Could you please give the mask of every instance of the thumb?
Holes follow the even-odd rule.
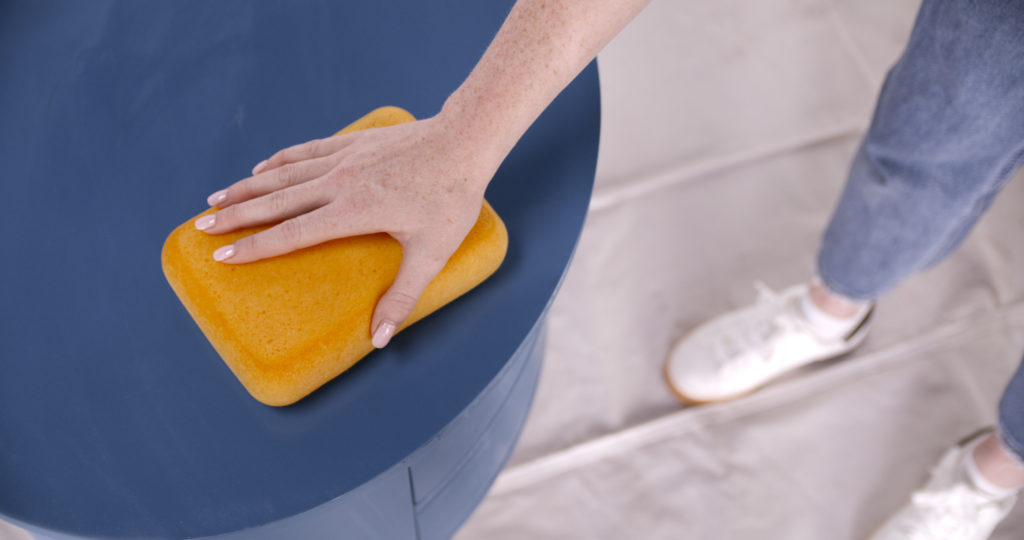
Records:
[[[426,287],[445,265],[446,261],[407,244],[403,249],[403,256],[399,270],[393,283],[378,302],[371,323],[372,345],[377,348],[383,348],[411,313]]]

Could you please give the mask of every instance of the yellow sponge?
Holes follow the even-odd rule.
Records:
[[[169,284],[223,360],[253,397],[267,405],[280,406],[295,402],[355,364],[372,350],[370,324],[374,306],[395,278],[401,261],[401,244],[383,233],[334,240],[270,259],[237,265],[215,262],[210,254],[217,248],[274,225],[255,227],[221,235],[210,235],[197,230],[193,224],[198,215],[177,227],[167,238],[162,249],[162,267]],[[434,311],[481,283],[499,267],[507,250],[507,232],[501,220],[485,200],[477,223],[437,277],[431,282],[403,328]],[[394,106],[376,109],[338,133],[390,125],[413,120],[411,114]]]

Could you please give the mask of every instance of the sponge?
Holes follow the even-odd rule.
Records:
[[[264,404],[278,407],[296,402],[352,366],[373,350],[369,325],[375,306],[395,278],[401,261],[401,244],[385,233],[337,239],[269,259],[241,264],[227,264],[214,261],[211,255],[215,249],[276,224],[254,227],[220,235],[205,234],[192,225],[196,218],[216,211],[212,208],[179,225],[167,238],[162,249],[162,270],[171,287],[219,355],[251,395]],[[455,253],[427,288],[402,329],[475,287],[496,271],[504,259],[508,241],[506,227],[490,205],[484,200],[478,220]],[[411,114],[397,107],[380,107],[348,126],[341,133],[396,124],[414,119]]]

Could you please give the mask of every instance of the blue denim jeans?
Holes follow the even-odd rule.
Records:
[[[873,300],[911,274],[940,262],[959,244],[1021,162],[1024,155],[1024,0],[924,0],[905,51],[889,72],[879,95],[872,123],[853,160],[845,188],[823,240],[818,259],[818,272],[824,284],[831,290],[853,299]],[[1024,366],[1010,383],[1000,405],[1000,427],[1004,443],[1024,461]]]

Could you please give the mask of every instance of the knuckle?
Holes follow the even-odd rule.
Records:
[[[268,165],[276,165],[283,161],[285,156],[285,150],[279,150],[267,159]]]
[[[270,211],[276,215],[282,214],[288,210],[290,206],[290,197],[287,191],[281,190],[283,191],[277,191],[273,193],[268,197],[267,204]]]
[[[292,161],[292,156],[295,150],[288,148],[277,152],[273,157],[268,160],[268,163],[276,167],[281,167]]]
[[[228,201],[235,201],[244,200],[248,199],[248,183],[243,181],[228,187],[226,191]]]
[[[331,168],[325,176],[327,178],[334,182],[342,182],[347,178],[351,178],[354,174],[354,169],[348,164],[343,161],[335,165]]]
[[[291,219],[282,223],[280,226],[280,234],[283,240],[291,244],[301,244],[304,238],[305,231],[301,222],[295,219]]]
[[[231,229],[236,226],[238,219],[238,204],[221,210],[216,213],[216,226],[221,229]]]
[[[418,298],[404,291],[392,291],[390,298],[391,302],[395,307],[404,311],[408,312],[413,310],[418,300]]]
[[[317,156],[321,147],[321,140],[315,139],[308,142],[304,147],[304,156],[307,158],[312,158]]]
[[[323,210],[317,223],[318,229],[326,231],[337,231],[341,230],[346,222],[344,213],[339,210],[337,204],[328,201],[322,209]]]
[[[297,175],[296,172],[296,166],[293,164],[287,164],[280,168],[275,182],[278,188],[285,187],[292,185],[296,182]]]

